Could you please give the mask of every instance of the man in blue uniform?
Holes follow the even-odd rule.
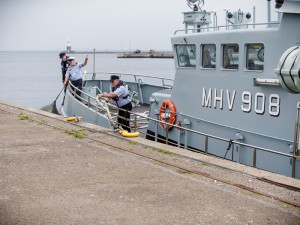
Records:
[[[79,96],[81,95],[82,85],[82,67],[84,67],[87,63],[88,59],[88,55],[87,55],[84,61],[84,63],[78,63],[76,62],[74,57],[69,57],[68,60],[70,64],[70,65],[67,70],[65,77],[64,84],[64,86],[67,86],[69,79],[73,85],[80,90],[76,90],[76,94]]]
[[[65,52],[61,52],[60,54],[59,52],[59,56],[61,60],[61,64],[62,76],[62,81],[64,84],[65,79],[65,75],[69,66],[69,63],[68,58],[69,58],[66,54]]]
[[[132,109],[132,105],[128,90],[124,87],[123,83],[124,82],[118,78],[120,77],[116,75],[112,75],[110,79],[110,80],[112,84],[112,92],[108,94],[99,94],[98,93],[97,98],[103,98],[101,97],[111,98],[115,100],[117,105],[119,109],[118,116],[118,124],[122,126],[123,129],[129,131],[127,132],[131,132],[129,120],[130,120],[130,112]]]

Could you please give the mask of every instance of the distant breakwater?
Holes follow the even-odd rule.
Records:
[[[174,58],[174,56],[172,52],[143,52],[137,53],[131,52],[113,51],[70,51],[72,52],[67,52],[67,54],[117,54],[117,57],[120,58]]]
[[[121,58],[174,58],[174,56],[172,52],[142,52],[138,53],[124,52],[125,53],[121,53],[116,57]]]
[[[70,52],[65,52],[68,54],[95,54],[93,53],[98,54],[122,54],[122,52],[118,51],[72,51]]]

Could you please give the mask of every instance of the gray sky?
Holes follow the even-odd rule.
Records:
[[[137,49],[147,50],[151,49],[160,50],[171,50],[170,38],[175,30],[184,28],[182,11],[190,11],[185,0],[83,0],[0,0],[0,51],[37,50],[52,50],[57,51],[65,49],[68,38],[70,38],[73,50],[92,50],[94,47],[97,50],[132,50]],[[218,17],[223,20],[225,16],[223,9],[228,8],[235,10],[242,9],[243,11],[252,13],[253,6],[256,5],[257,22],[265,22],[267,10],[266,8],[267,0],[232,0],[228,1],[216,0],[205,0],[205,8],[208,12],[214,10],[218,12]],[[274,0],[271,5],[274,6]]]

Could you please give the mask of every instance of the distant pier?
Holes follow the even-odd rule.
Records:
[[[172,52],[142,52],[138,53],[134,52],[129,52],[111,51],[71,51],[66,53],[69,54],[117,54],[117,58],[170,58],[174,58],[174,56]]]
[[[93,53],[98,54],[122,54],[118,51],[94,51],[96,52],[92,51],[69,51],[71,52],[67,52],[67,54],[95,54]]]
[[[172,52],[142,52],[138,53],[132,52],[126,52],[118,54],[117,58],[174,58],[174,56]]]

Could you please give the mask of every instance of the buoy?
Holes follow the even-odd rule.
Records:
[[[163,122],[167,122],[171,124],[174,124],[176,119],[176,110],[175,106],[171,100],[167,99],[163,101],[161,107],[160,106],[159,116],[159,120]],[[169,126],[164,123],[159,124],[165,129],[169,129],[173,127],[171,126]],[[169,121],[166,120],[169,119]]]
[[[119,133],[123,135],[121,136],[128,137],[137,137],[141,134],[138,132],[130,133],[126,130],[120,130]]]
[[[78,120],[78,121],[83,118],[80,116],[75,116],[73,117],[69,117],[65,119],[68,121],[74,121]]]

